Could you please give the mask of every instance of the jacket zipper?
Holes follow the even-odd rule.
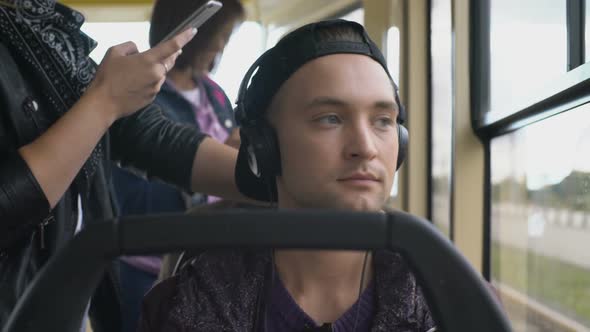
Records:
[[[42,250],[44,250],[46,246],[45,239],[45,229],[46,227],[50,222],[54,220],[54,216],[50,214],[50,216],[46,218],[38,225],[39,233],[39,245]]]
[[[34,98],[30,97],[26,97],[30,100],[25,99],[24,103],[30,104],[30,107],[24,107],[24,110],[31,119],[36,130],[38,135],[41,135],[41,128],[39,124],[35,115],[38,110],[39,106]],[[39,238],[39,245],[42,250],[44,250],[46,246],[45,233],[45,228],[50,222],[54,220],[54,216],[52,215],[50,210],[50,215],[43,220],[38,226]]]

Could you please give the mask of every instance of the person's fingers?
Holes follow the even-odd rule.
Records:
[[[162,61],[172,56],[184,47],[194,36],[197,30],[193,28],[190,28],[179,34],[169,40],[154,47],[144,53],[156,61]]]
[[[138,53],[139,52],[137,47],[135,43],[130,41],[111,47],[110,51],[114,53],[115,54],[122,56],[126,56]]]
[[[170,57],[169,57],[161,62],[165,70],[165,74],[166,74],[174,67],[175,63],[175,62],[178,57],[182,52],[182,50],[179,50],[179,51]]]
[[[166,77],[163,77],[156,85],[156,89],[159,91],[164,83],[166,79]]]
[[[165,70],[164,77],[168,73],[172,66],[171,61],[163,61],[162,64]]]

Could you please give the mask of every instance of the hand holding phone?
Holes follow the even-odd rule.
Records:
[[[170,39],[180,33],[188,29],[193,28],[198,28],[204,23],[219,10],[223,6],[221,2],[213,0],[210,0],[196,10],[180,24],[158,43],[160,44]]]

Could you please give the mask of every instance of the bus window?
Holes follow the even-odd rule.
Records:
[[[266,42],[266,49],[268,49],[274,46],[282,37],[285,34],[289,31],[289,27],[278,27],[270,26],[268,29],[268,36]]]
[[[430,32],[431,40],[431,103],[430,107],[431,117],[431,175],[431,221],[448,237],[452,237],[451,224],[451,194],[452,154],[453,107],[452,50],[452,25],[451,0],[433,0],[431,4],[431,28]]]
[[[590,19],[590,6],[586,3],[585,10],[585,18],[586,22],[585,27],[585,56],[585,60],[586,62],[590,61],[590,22],[587,21]]]
[[[358,8],[340,17],[341,18],[347,20],[356,22],[362,25],[364,25],[364,17],[365,13],[363,8]]]
[[[149,22],[144,22],[88,22],[83,25],[82,30],[88,35],[95,40],[98,44],[90,56],[96,63],[100,63],[109,47],[129,41],[133,41],[137,46],[140,52],[149,49]]]
[[[509,0],[490,0],[489,69],[490,74],[489,109],[490,114],[494,118],[510,114],[519,103],[526,99],[527,95],[537,92],[553,79],[567,72],[567,40],[566,17],[566,1],[542,0],[524,0],[516,2]]]
[[[400,50],[401,46],[400,39],[400,32],[399,28],[395,27],[390,27],[387,32],[386,36],[387,40],[386,45],[387,49],[385,53],[386,59],[388,66],[389,71],[392,77],[396,84],[400,85]],[[399,177],[397,172],[396,172],[393,185],[391,191],[390,196],[393,198],[397,197],[399,193]]]
[[[222,86],[231,102],[235,102],[238,93],[240,81],[250,66],[263,51],[265,42],[264,38],[265,34],[264,29],[259,23],[252,21],[245,21],[232,36],[227,45],[215,72],[212,74],[212,78],[221,86]]]
[[[264,34],[262,25],[252,21],[248,21],[243,23],[231,38],[218,65],[218,69],[212,74],[212,78],[223,87],[230,100],[235,102],[241,79],[249,67],[264,49]],[[83,31],[98,42],[97,48],[92,52],[91,56],[97,63],[101,61],[109,47],[131,40],[137,44],[139,50],[143,51],[149,49],[149,22],[132,22],[114,23],[113,22],[87,23],[83,26]]]
[[[590,105],[585,105],[574,110],[526,127],[515,132],[492,140],[491,149],[492,203],[491,225],[492,229],[491,260],[491,273],[494,284],[500,291],[503,303],[512,320],[515,331],[586,331],[590,326],[590,160],[585,152],[590,150]]]

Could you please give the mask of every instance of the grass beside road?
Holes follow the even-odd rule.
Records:
[[[527,295],[549,307],[577,321],[583,325],[590,326],[590,270],[553,258],[539,255],[525,250],[493,243],[492,250],[492,278],[497,280]]]

